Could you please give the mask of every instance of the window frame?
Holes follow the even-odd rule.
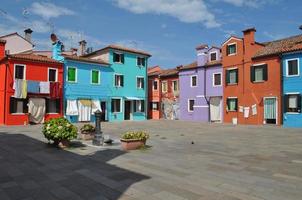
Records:
[[[146,58],[141,56],[137,56],[136,63],[138,67],[145,67],[146,65]],[[140,61],[143,63],[139,64],[139,59],[143,59]],[[141,61],[144,60],[144,62]]]
[[[162,93],[167,93],[168,91],[168,81],[162,81],[161,84],[161,89]],[[162,90],[164,89],[163,84],[166,84],[166,90]]]
[[[113,85],[115,86],[113,87],[120,88],[124,87],[124,75],[122,74],[116,74],[118,73],[114,74],[114,80],[112,81],[114,81]],[[116,76],[123,76],[123,84],[120,80],[120,85],[116,85]]]
[[[268,64],[266,63],[259,63],[261,64],[257,64],[251,65],[250,73],[254,73],[255,74],[250,74],[250,78],[251,76],[250,81],[253,83],[260,83],[264,82],[268,80]],[[257,68],[260,68],[261,67],[262,69],[262,80],[256,80],[256,76],[255,71],[256,73],[255,69]],[[252,80],[252,78],[253,76],[255,80]]]
[[[119,52],[113,51],[113,56],[112,54],[113,58],[113,62],[117,64],[124,64],[125,63],[125,55],[124,57],[125,54],[121,52]],[[114,61],[114,56],[115,54],[120,56],[120,57],[119,61]],[[122,58],[123,56],[124,58]]]
[[[179,92],[179,80],[172,80],[172,88],[173,92]],[[177,83],[177,90],[174,90],[175,84],[176,81]]]
[[[143,90],[145,87],[145,77],[143,76],[136,76],[136,85],[137,89]],[[142,79],[143,81],[141,86],[143,87],[138,87],[138,83],[139,79]]]
[[[122,113],[122,107],[123,109],[122,102],[122,98],[111,98],[111,113],[115,114],[120,113]],[[121,111],[117,112],[116,111],[114,112],[113,113],[112,106],[113,100],[120,100],[120,109],[119,110]]]
[[[68,66],[67,69],[66,78],[67,82],[72,83],[77,83],[77,79],[78,81],[77,76],[77,67],[72,67]],[[75,69],[75,81],[70,81],[68,78],[68,73],[69,69]]]
[[[237,43],[235,42],[233,43],[231,43],[227,44],[227,53],[226,51],[227,55],[228,56],[232,56],[237,54]],[[231,45],[235,45],[235,53],[229,53],[229,49],[228,51],[229,46],[233,46]]]
[[[159,87],[158,86],[159,81],[157,80],[153,80],[152,83],[152,88],[154,91],[158,91]],[[157,88],[155,90],[154,85],[154,84],[156,81]]]
[[[191,75],[190,78],[190,87],[197,87],[198,86],[198,82],[197,75]],[[196,85],[193,86],[193,77],[197,78],[196,79],[195,83],[196,81]]]
[[[14,81],[16,78],[16,66],[23,66],[23,79],[21,80],[26,80],[26,65],[24,64],[14,64]]]
[[[222,72],[216,72],[218,73],[213,73],[213,81],[212,84],[213,82],[213,87],[221,87],[222,85]],[[220,74],[220,85],[216,85],[215,82],[215,75],[217,75]]]
[[[226,98],[227,100],[226,102],[227,106],[227,112],[238,112],[238,97],[228,97]],[[236,100],[236,110],[229,110],[229,107],[228,100]]]
[[[149,103],[152,104],[150,106],[152,111],[159,111],[159,105],[160,107],[159,102],[155,102],[153,101]],[[157,109],[154,109],[153,104],[156,104],[157,105]]]
[[[101,76],[100,78],[101,74],[100,70],[96,69],[91,69],[90,78],[91,76],[90,80],[91,78],[90,83],[93,85],[100,85],[101,83]],[[93,83],[93,72],[98,72],[98,83]]]
[[[187,111],[191,113],[194,112],[195,99],[188,99],[187,102]],[[190,102],[193,101],[193,105],[192,108],[194,109],[190,110]]]
[[[28,108],[27,103],[28,105],[28,99],[19,99],[12,96],[9,99],[9,114],[14,115],[24,115],[28,113]],[[12,104],[11,99],[15,99],[15,101],[22,101],[23,105],[22,106],[22,112],[12,112],[11,104],[11,102]]]
[[[60,112],[61,108],[61,99],[56,99],[46,98],[45,101],[45,106],[46,106],[45,110],[45,114],[59,114],[61,111]],[[50,100],[55,100],[57,104],[57,102],[59,102],[59,106],[57,111],[59,112],[47,112],[48,109],[47,108],[49,104],[48,104]],[[56,104],[56,108],[57,110],[57,106]]]
[[[145,100],[141,99],[139,100],[134,100],[134,113],[145,113]],[[138,104],[139,101],[141,105],[141,109],[139,110],[138,108],[137,110]]]
[[[293,58],[291,59],[286,59],[286,77],[296,77],[300,76],[300,67],[299,58]],[[297,60],[297,70],[298,74],[292,75],[287,74],[289,73],[289,67],[288,62],[290,61],[294,61],[292,60]]]
[[[48,82],[58,82],[58,69],[56,68],[48,67]],[[50,76],[50,70],[55,70],[56,71],[55,80],[56,81],[50,81],[49,77],[50,79],[49,74]]]
[[[301,104],[302,97],[300,93],[298,92],[294,93],[287,93],[284,95],[285,99],[284,102],[285,100],[285,113],[288,114],[300,114],[302,113],[301,106],[302,102]],[[289,107],[288,108],[289,104],[289,96],[296,96],[297,100],[297,106],[296,110],[292,111],[288,111]],[[300,103],[299,101],[300,99]]]
[[[227,68],[226,71],[226,77],[225,75],[226,85],[229,86],[234,85],[238,85],[239,81],[239,71],[238,67],[233,67],[235,68]],[[228,72],[232,71],[235,70],[237,71],[236,76],[236,83],[231,83],[229,82],[228,84],[227,80],[231,81],[230,80],[230,77],[227,77],[231,74]]]
[[[210,61],[215,61],[219,60],[218,59],[218,52],[216,51],[212,51],[214,52],[210,52],[209,57],[210,55]],[[212,54],[215,54],[215,59],[213,60],[212,59]]]

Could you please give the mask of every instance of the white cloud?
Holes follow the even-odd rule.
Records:
[[[54,18],[65,15],[74,15],[75,13],[75,12],[67,8],[61,7],[51,3],[43,2],[34,2],[29,9],[29,12],[34,13],[32,14],[38,15],[46,19]]]
[[[216,20],[214,14],[209,11],[206,5],[203,0],[151,0],[153,1],[147,0],[113,0],[117,5],[119,7],[125,9],[134,13],[139,14],[151,13],[168,15],[176,18],[182,22],[189,23],[197,23],[199,22],[204,24],[207,28],[219,27],[220,25]]]
[[[266,31],[265,32],[264,30],[263,35],[272,40],[276,40],[286,37],[286,35],[282,34],[277,34],[279,33],[276,34],[270,33]]]
[[[248,7],[257,8],[262,5],[271,3],[275,3],[279,1],[280,0],[221,0],[221,1],[232,4],[233,5],[239,7],[247,6]]]

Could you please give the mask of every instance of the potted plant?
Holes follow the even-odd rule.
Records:
[[[149,138],[149,134],[147,132],[143,131],[128,131],[122,135],[120,141],[121,139],[122,148],[125,150],[132,150],[137,149],[142,147],[146,144],[146,140]]]
[[[95,127],[93,125],[89,124],[84,124],[80,129],[81,139],[86,140],[92,140],[94,138],[95,134]]]
[[[70,139],[71,140],[77,138],[77,127],[71,124],[67,119],[63,118],[56,118],[45,122],[42,129],[42,132],[46,138],[50,141],[53,141],[53,144],[62,148],[65,148],[69,146]]]

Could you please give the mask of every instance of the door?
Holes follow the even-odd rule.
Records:
[[[125,101],[125,102],[124,106],[125,104],[124,113],[124,120],[130,120],[131,112],[131,101]]]
[[[270,98],[264,98],[264,120],[266,124],[276,124],[277,122],[277,102],[276,98],[272,97],[274,98],[268,97]]]
[[[221,122],[221,106],[222,98],[220,97],[211,97],[210,100],[210,117],[212,122]]]
[[[101,102],[101,106],[102,112],[101,117],[101,121],[106,121],[106,112],[107,114],[106,106],[106,102]]]

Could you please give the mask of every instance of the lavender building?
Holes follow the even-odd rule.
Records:
[[[213,47],[209,48],[208,45],[201,45],[196,48],[197,52],[197,62],[182,67],[179,72],[180,92],[180,120],[187,120],[209,122],[223,122],[223,82],[222,84],[223,77],[223,73],[221,61],[221,50],[217,47]]]

